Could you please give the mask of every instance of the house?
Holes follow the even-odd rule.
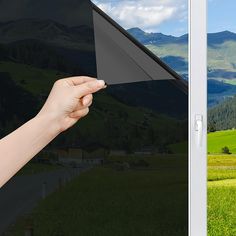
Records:
[[[73,146],[59,149],[54,151],[54,154],[58,156],[58,162],[65,165],[75,166],[84,165],[100,165],[104,163],[105,156],[106,158],[108,154],[108,150],[107,148],[100,145],[98,144],[92,143],[88,145],[77,146]]]

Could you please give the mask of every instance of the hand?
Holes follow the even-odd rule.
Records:
[[[93,78],[87,77],[70,77],[72,78],[67,78],[56,81],[53,87],[45,104],[37,116],[43,116],[53,120],[57,125],[59,133],[64,131],[71,127],[79,120],[83,117],[87,115],[89,111],[89,106],[91,106],[93,98],[92,94],[100,90],[101,89],[106,88],[104,80],[98,80]]]

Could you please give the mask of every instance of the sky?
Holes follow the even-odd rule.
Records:
[[[138,27],[147,32],[160,32],[167,35],[172,35],[179,36],[187,33],[188,29],[188,0],[92,0],[96,4],[119,23],[123,27],[126,29],[134,27]],[[216,32],[228,30],[236,32],[236,26],[235,22],[236,18],[236,0],[208,0],[208,32]]]
[[[134,27],[138,27],[147,32],[161,32],[165,34],[177,35],[181,35],[187,32],[187,20],[188,10],[187,12],[188,4],[188,0],[92,0],[97,5],[115,20],[123,27],[126,29]]]
[[[236,1],[234,0],[209,0],[208,9],[208,31],[211,32],[218,32],[222,31],[227,30],[234,32],[236,32]]]

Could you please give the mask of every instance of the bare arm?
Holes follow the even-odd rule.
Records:
[[[39,152],[59,134],[74,125],[78,120],[87,115],[89,111],[89,107],[92,103],[92,94],[105,87],[104,81],[100,81],[87,77],[73,77],[57,81],[54,85],[52,90],[45,104],[38,115],[16,130],[4,138],[0,140],[0,188],[19,170]]]

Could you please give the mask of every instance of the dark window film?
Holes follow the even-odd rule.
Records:
[[[9,1],[0,1],[0,138],[8,134],[36,115],[44,103],[54,82],[61,78],[76,75],[87,75],[96,77],[96,64],[93,25],[92,7],[89,0],[49,1],[36,1],[13,0]],[[77,173],[77,169],[73,169],[74,164],[73,157],[66,159],[67,163],[63,162],[65,147],[71,147],[78,138],[78,126],[56,139],[34,158],[12,179],[0,190],[0,234],[9,235],[27,235],[36,224],[41,223],[32,215],[32,210],[52,193],[58,193],[59,188],[68,178],[72,179]],[[37,235],[45,235],[56,234],[54,226],[52,232],[43,234],[36,229],[32,229]],[[45,213],[41,215],[46,221],[50,209],[46,208]],[[34,226],[27,221],[32,218]],[[67,206],[72,206],[69,201]]]
[[[94,103],[88,116],[80,121],[77,126],[67,131],[61,135],[36,157],[0,190],[0,196],[1,232],[12,235],[108,235],[187,235],[188,227],[188,99],[187,86],[176,74],[157,59],[146,52],[138,46],[133,55],[116,40],[111,43],[119,47],[110,54],[118,61],[128,61],[132,67],[121,67],[124,76],[123,81],[118,81],[119,67],[115,64],[107,66],[100,61],[108,58],[100,56],[99,44],[96,44],[96,53],[98,69],[98,78],[105,79],[111,76],[108,88],[94,96]],[[19,100],[19,113],[12,118],[13,109],[6,109],[4,114],[8,114],[10,118],[4,120],[3,131],[2,135],[12,130],[36,113],[45,100],[53,82],[57,79],[68,75],[81,74],[96,75],[94,44],[91,43],[90,63],[85,63],[92,68],[83,67],[84,71],[75,71],[61,63],[62,69],[55,72],[55,68],[41,67],[32,60],[22,62],[25,68],[17,72],[17,76],[27,72],[36,67],[37,71],[25,77],[30,79],[25,81],[15,80],[10,71],[16,71],[15,63],[8,72],[6,65],[2,73],[2,80],[6,89],[2,89],[1,94],[4,107],[6,102],[13,102],[6,91],[15,91]],[[59,49],[60,55],[66,55],[65,63],[69,62],[69,66],[73,65],[75,58],[83,58],[75,48],[74,44],[69,46],[71,50]],[[144,53],[154,68],[149,70],[149,65],[140,61],[139,53]],[[35,84],[30,84],[38,74],[42,77],[46,72],[45,79]],[[91,34],[83,34],[93,42],[93,29]],[[42,48],[33,47],[33,53],[41,52]],[[52,80],[50,84],[39,84],[46,80]],[[110,39],[103,38],[108,41],[106,45],[110,47]],[[79,61],[75,70],[81,68]],[[63,41],[64,48],[69,45]],[[140,71],[139,80],[135,80]],[[24,110],[26,104],[31,106]],[[22,54],[26,51],[23,45]],[[159,72],[163,72],[161,80]],[[52,51],[47,49],[47,53]]]

